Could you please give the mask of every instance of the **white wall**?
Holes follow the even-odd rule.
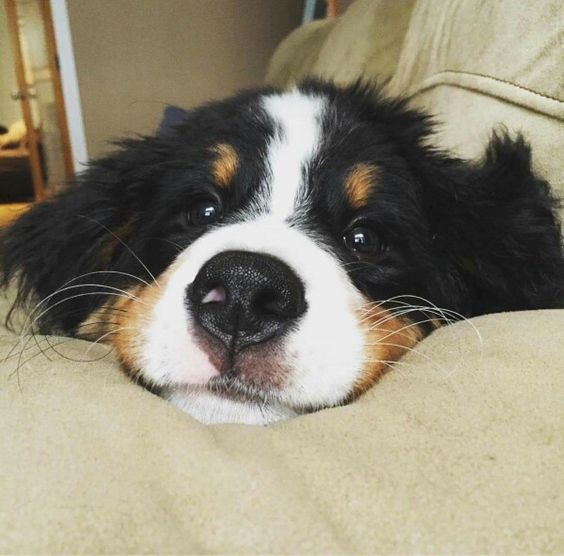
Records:
[[[75,172],[82,170],[88,158],[80,93],[79,89],[69,21],[66,0],[50,0],[56,44],[61,76],[64,100],[73,159],[73,163]]]

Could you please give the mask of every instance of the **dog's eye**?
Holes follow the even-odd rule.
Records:
[[[376,255],[380,255],[384,253],[386,249],[385,244],[375,231],[366,226],[357,226],[347,231],[344,235],[343,240],[348,249],[362,255],[367,255],[371,256]]]
[[[203,226],[215,223],[221,218],[222,212],[220,204],[214,200],[207,199],[203,200],[196,201],[190,208],[189,213],[189,220],[191,224],[198,226]]]

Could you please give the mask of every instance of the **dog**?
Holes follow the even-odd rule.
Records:
[[[494,131],[481,161],[464,161],[432,146],[434,123],[429,115],[410,108],[405,100],[389,98],[378,88],[360,83],[344,87],[310,78],[287,91],[268,88],[245,91],[225,101],[211,103],[187,112],[183,120],[156,135],[123,140],[115,152],[92,163],[65,192],[34,206],[2,235],[2,283],[18,282],[17,305],[35,300],[29,319],[43,333],[62,334],[111,343],[126,374],[204,423],[231,422],[265,424],[353,401],[371,388],[391,365],[437,327],[449,321],[493,312],[564,307],[564,257],[556,202],[547,183],[532,172],[530,148],[522,137]]]

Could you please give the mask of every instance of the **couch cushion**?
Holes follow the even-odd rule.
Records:
[[[389,86],[391,93],[411,96],[413,103],[437,114],[441,124],[437,138],[440,143],[463,157],[474,158],[480,156],[493,126],[502,125],[512,132],[522,131],[533,145],[533,159],[536,170],[551,182],[560,195],[564,197],[564,158],[561,153],[564,140],[564,3],[559,0],[501,0],[494,2],[469,2],[465,0],[419,0],[414,8],[396,73]]]
[[[415,0],[356,0],[343,15],[336,19],[313,22],[299,28],[291,34],[281,43],[273,57],[266,78],[266,82],[280,86],[287,86],[308,75],[314,75],[345,83],[366,76],[376,76],[383,81],[393,75],[402,49],[403,39],[406,32]]]
[[[357,0],[338,20],[323,45],[311,70],[313,74],[340,82],[346,83],[365,76],[373,76],[383,81],[394,75],[402,49],[405,34],[407,30],[415,0],[396,0],[392,3],[388,0]]]
[[[204,426],[124,378],[106,347],[75,340],[57,346],[64,358],[48,349],[47,340],[38,338],[47,355],[39,355],[32,339],[23,357],[30,361],[13,374],[18,355],[4,361],[0,375],[0,553],[163,553],[167,552],[266,553],[372,552],[389,553],[556,553],[564,551],[561,532],[563,468],[562,339],[564,312],[545,311],[489,316],[473,320],[483,339],[483,347],[469,323],[460,323],[435,332],[364,397],[351,406],[324,411],[266,428],[240,425]],[[5,355],[17,339],[5,334],[1,341]],[[90,358],[92,363],[75,363]]]
[[[269,84],[285,88],[302,78],[311,74],[311,70],[327,37],[334,26],[335,20],[327,19],[309,22],[303,25],[290,34],[280,43],[271,59],[265,80]]]
[[[396,86],[409,93],[433,86],[439,75],[445,73],[444,82],[458,83],[457,73],[463,82],[470,82],[471,77],[486,77],[485,82],[477,81],[479,87],[491,80],[507,84],[516,89],[530,91],[547,100],[547,108],[539,107],[543,111],[551,111],[550,99],[558,102],[552,108],[555,114],[562,116],[564,109],[561,104],[564,99],[564,79],[562,69],[562,61],[564,57],[564,4],[559,0],[505,0],[474,2],[463,0],[418,0],[412,13],[409,27],[395,77]],[[540,101],[531,96],[531,102]],[[521,104],[529,106],[528,101]]]

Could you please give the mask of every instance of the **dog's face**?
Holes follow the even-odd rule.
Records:
[[[265,90],[247,93],[188,113],[184,122],[153,137],[127,143],[121,152],[95,163],[76,188],[28,213],[6,238],[5,271],[8,277],[23,269],[22,293],[34,290],[45,300],[39,310],[45,327],[113,344],[126,372],[204,422],[265,423],[354,400],[374,384],[388,366],[446,318],[491,310],[552,306],[561,294],[556,278],[562,271],[559,237],[546,187],[532,176],[525,144],[496,140],[484,165],[475,167],[447,157],[421,145],[430,131],[425,117],[397,103],[374,98],[364,89],[339,90],[328,84],[309,83],[287,92]],[[494,236],[492,205],[482,198],[486,186],[534,225],[542,224],[543,234],[521,233],[523,245],[508,264],[515,238],[514,225],[507,240]],[[537,258],[537,270],[526,269],[529,291],[512,283],[510,275]],[[508,220],[507,206],[493,207],[495,218]],[[472,229],[482,210],[488,229]],[[21,254],[25,235],[35,260]],[[516,178],[524,184],[509,192],[507,182]],[[539,263],[538,247],[542,245],[551,252]]]

